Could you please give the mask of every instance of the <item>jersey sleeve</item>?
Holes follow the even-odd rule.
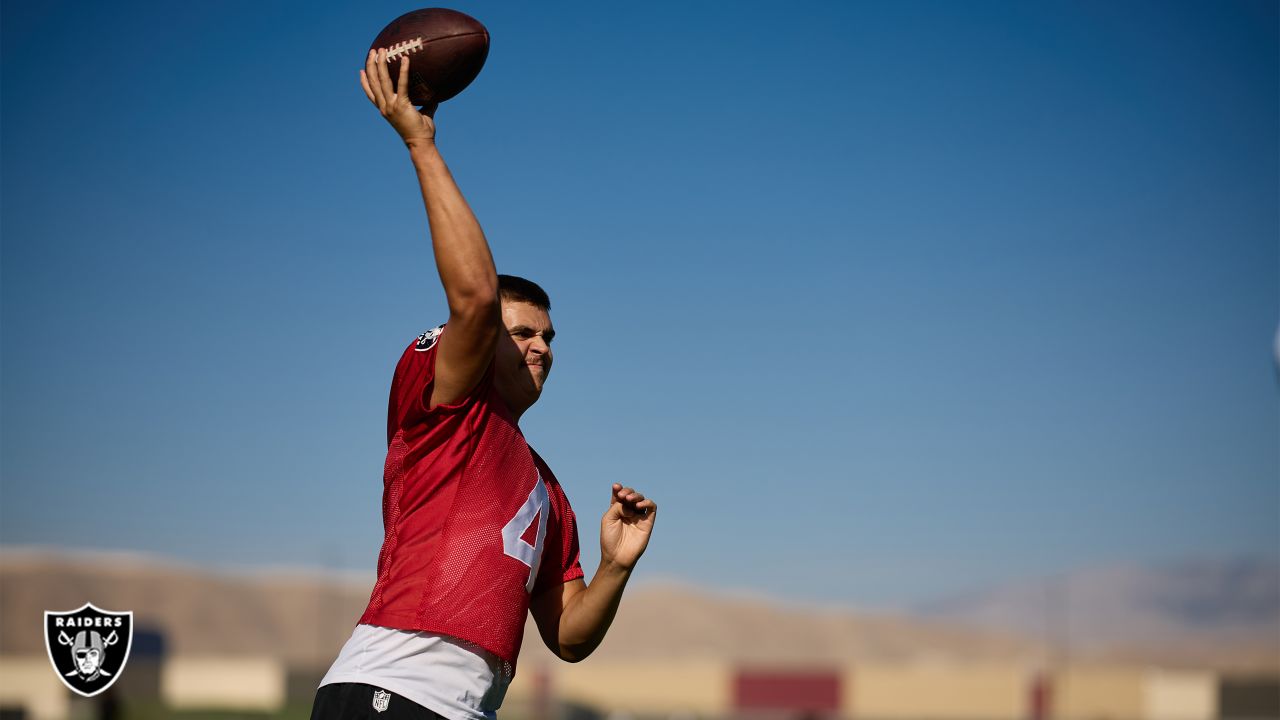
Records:
[[[436,354],[439,337],[445,326],[441,325],[420,335],[406,348],[397,364],[393,377],[388,405],[388,417],[387,438],[389,445],[396,433],[412,416],[425,414],[434,377]]]
[[[388,405],[387,439],[389,445],[398,431],[424,422],[435,412],[448,412],[465,407],[487,391],[492,382],[493,370],[492,362],[481,379],[467,396],[455,403],[429,410],[438,353],[439,341],[445,328],[443,324],[418,336],[404,351],[394,373]]]
[[[580,563],[580,549],[575,515],[559,483],[555,481],[548,483],[549,498],[551,505],[552,521],[544,547],[544,553],[532,594],[535,595],[549,588],[584,577],[584,572]]]

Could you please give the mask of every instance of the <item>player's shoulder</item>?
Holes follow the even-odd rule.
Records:
[[[548,488],[556,492],[563,493],[560,483],[546,461],[531,445],[527,445],[531,455],[533,457],[540,476]]]
[[[417,336],[415,340],[412,344],[412,349],[416,352],[425,352],[430,350],[435,346],[444,330],[446,324],[442,324]]]
[[[435,350],[444,328],[442,324],[417,336],[404,347],[396,366],[396,375],[417,377],[425,372],[429,374],[435,362]]]

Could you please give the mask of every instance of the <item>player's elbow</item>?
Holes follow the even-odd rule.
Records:
[[[595,649],[597,645],[591,645],[563,646],[555,650],[558,657],[562,660],[569,663],[577,663],[587,658]]]
[[[557,657],[565,662],[576,663],[581,661],[591,654],[596,646],[585,643],[575,643],[562,641],[553,635],[543,634],[542,638],[545,646]]]
[[[565,662],[574,663],[580,662],[589,656],[600,644],[599,640],[594,638],[550,638],[544,637],[544,643],[552,653]]]
[[[453,289],[446,293],[451,317],[462,320],[473,319],[489,319],[501,316],[501,310],[496,280],[491,285],[481,281],[463,288]]]

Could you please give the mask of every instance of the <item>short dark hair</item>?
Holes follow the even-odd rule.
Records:
[[[551,308],[549,297],[541,287],[532,281],[517,276],[500,274],[498,276],[499,299],[503,301],[528,303],[547,311]]]

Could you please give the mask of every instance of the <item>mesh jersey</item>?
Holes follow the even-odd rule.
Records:
[[[379,558],[377,580],[360,623],[449,635],[477,645],[508,662],[514,672],[531,594],[582,577],[575,518],[566,496],[544,461],[528,446],[493,385],[493,364],[469,395],[457,403],[428,409],[441,326],[420,336],[401,356],[392,382],[388,420],[388,451],[384,474],[383,516],[385,537]]]

